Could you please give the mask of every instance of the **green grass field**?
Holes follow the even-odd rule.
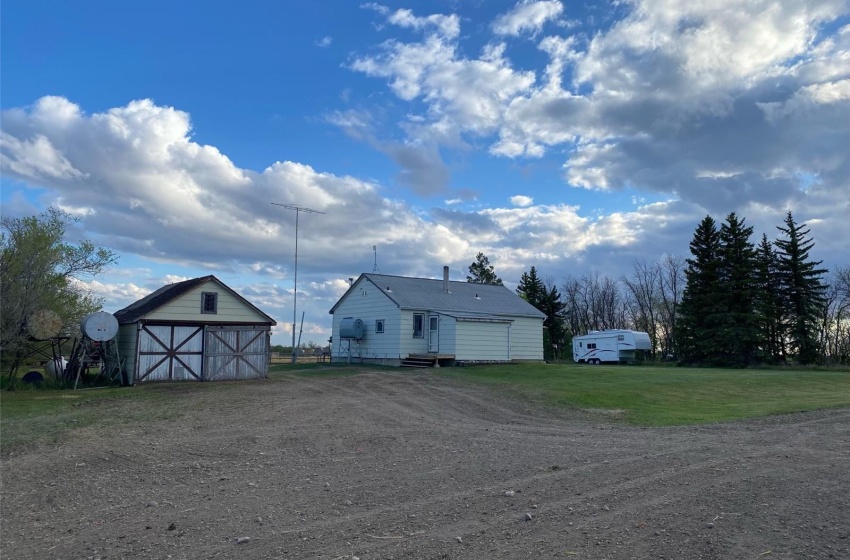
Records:
[[[568,364],[548,364],[544,365],[515,365],[441,369],[439,374],[450,378],[495,386],[527,398],[552,405],[612,412],[611,416],[636,425],[659,426],[711,423],[777,414],[831,408],[850,407],[850,371],[825,370],[751,369],[742,370],[637,366],[595,366]]]
[[[570,364],[530,364],[433,369],[428,372],[463,382],[486,384],[512,395],[554,406],[605,411],[612,420],[647,426],[662,426],[719,422],[784,413],[850,406],[850,371],[771,369],[736,370],[638,366],[581,366]],[[182,383],[157,383],[127,388],[72,390],[25,390],[0,392],[0,449],[22,444],[56,441],[64,432],[82,427],[178,418],[186,412],[186,396],[212,392],[238,390],[241,382]],[[293,366],[272,366],[268,382],[285,382],[292,376],[323,376],[352,375],[365,371],[385,371],[395,374],[404,372],[395,368],[305,364]]]

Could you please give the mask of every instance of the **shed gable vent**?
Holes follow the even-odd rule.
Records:
[[[218,293],[212,292],[203,292],[201,299],[201,314],[217,314],[217,299]]]

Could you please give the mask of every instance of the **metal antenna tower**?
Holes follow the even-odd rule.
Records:
[[[374,260],[373,271],[371,272],[381,274],[380,270],[377,263],[377,256],[376,245],[373,245]]]
[[[292,205],[273,203],[270,204],[296,211],[295,241],[295,261],[294,270],[293,293],[293,313],[292,336],[292,354],[291,363],[295,364],[297,356],[297,351],[295,337],[297,318],[297,274],[298,252],[298,232],[299,216],[301,212],[321,214],[326,213],[304,207]]]

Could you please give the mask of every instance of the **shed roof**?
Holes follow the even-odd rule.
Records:
[[[133,323],[206,282],[213,281],[259,314],[267,319],[270,324],[276,324],[276,321],[248,301],[213,275],[196,278],[166,285],[158,289],[141,299],[118,311],[114,315],[120,324],[126,324]]]
[[[414,278],[370,273],[363,273],[358,279],[358,283],[363,279],[371,283],[402,309],[416,309],[473,315],[504,315],[545,318],[545,314],[540,311],[506,287],[502,286],[455,281],[448,281],[448,291],[444,290],[443,279]],[[331,314],[354,287],[355,283],[330,310]]]

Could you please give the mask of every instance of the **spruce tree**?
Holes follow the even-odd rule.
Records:
[[[822,277],[827,271],[818,267],[822,261],[810,261],[809,252],[815,243],[809,236],[810,230],[806,228],[806,224],[796,224],[790,210],[784,221],[786,227],[776,226],[783,235],[775,241],[778,263],[778,274],[781,286],[781,293],[786,311],[785,329],[791,349],[795,353],[797,361],[802,364],[815,363],[820,356],[817,335],[817,322],[825,304],[824,295],[826,287],[822,281]]]
[[[733,211],[727,217],[720,230],[719,268],[717,290],[720,308],[718,318],[720,322],[717,337],[719,344],[717,356],[719,365],[740,367],[749,365],[755,361],[758,344],[758,334],[754,312],[755,249],[750,240],[753,228],[745,226],[745,219],[739,219]]]
[[[546,314],[543,325],[549,338],[549,343],[544,348],[544,357],[548,360],[559,356],[564,347],[565,342],[564,313],[566,307],[566,303],[562,301],[560,293],[554,283],[549,283],[548,287],[544,284],[542,297],[538,307],[542,312]],[[557,355],[553,351],[555,345],[559,349]]]
[[[764,233],[761,242],[756,250],[756,260],[755,277],[753,285],[755,294],[754,311],[760,344],[760,351],[759,360],[764,363],[775,364],[785,360],[783,338],[783,310],[780,278],[778,272],[778,260],[772,244]]]
[[[723,308],[718,288],[720,261],[720,236],[715,222],[709,215],[699,223],[689,247],[694,258],[686,259],[687,266],[685,273],[687,282],[679,309],[679,318],[677,322],[677,346],[680,362],[687,364],[698,364],[713,363],[722,343],[718,334],[722,324],[722,314]]]
[[[543,283],[539,278],[536,269],[533,265],[528,273],[524,272],[516,289],[516,293],[539,310],[544,297],[545,287]]]

